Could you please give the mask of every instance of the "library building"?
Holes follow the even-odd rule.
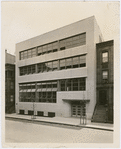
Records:
[[[82,113],[87,119],[91,119],[93,121],[97,121],[104,122],[111,121],[113,116],[113,41],[104,42],[101,32],[94,16],[82,20],[74,23],[38,36],[16,44],[16,109],[16,113],[20,114],[53,117],[80,117]],[[100,114],[100,109],[104,110]]]

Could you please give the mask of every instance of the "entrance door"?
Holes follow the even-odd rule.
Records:
[[[75,117],[80,117],[81,112],[81,108],[82,109],[80,105],[72,105],[72,116]]]
[[[100,90],[99,93],[99,104],[104,105],[107,103],[107,90]]]

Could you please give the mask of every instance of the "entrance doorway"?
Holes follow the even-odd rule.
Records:
[[[101,105],[105,105],[107,102],[107,90],[100,90],[99,93],[99,104]]]
[[[81,105],[73,104],[72,107],[72,116],[75,117],[80,117],[80,115],[82,111],[81,112],[82,108]]]

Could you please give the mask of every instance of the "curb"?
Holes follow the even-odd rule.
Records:
[[[109,131],[115,131],[113,129],[105,128],[98,127],[85,125],[80,125],[68,124],[64,123],[54,122],[45,121],[34,119],[27,119],[23,118],[11,117],[5,116],[5,119],[10,120],[18,121],[29,122],[29,123],[32,122],[39,124],[45,124],[43,125],[47,124],[45,125],[58,126],[63,126],[77,128],[84,128],[95,129]]]

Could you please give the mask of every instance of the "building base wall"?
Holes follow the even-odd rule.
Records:
[[[34,115],[43,116],[50,116],[52,115],[58,117],[72,117],[72,104],[73,106],[76,102],[76,105],[81,105],[80,103],[80,99],[84,100],[83,99],[83,95],[86,99],[87,95],[87,92],[85,91],[67,91],[69,92],[63,91],[65,92],[57,92],[57,103],[41,103],[37,102],[33,103],[23,102],[19,102],[16,108],[17,108],[17,111],[15,111],[19,114],[23,113],[25,114],[29,114],[29,116],[32,112],[32,115],[34,110]],[[87,119],[91,119],[93,112],[87,112],[91,110],[88,110],[87,108],[89,108],[90,102],[86,104],[86,112]],[[93,111],[92,109],[91,111]],[[78,117],[80,117],[79,115]]]

